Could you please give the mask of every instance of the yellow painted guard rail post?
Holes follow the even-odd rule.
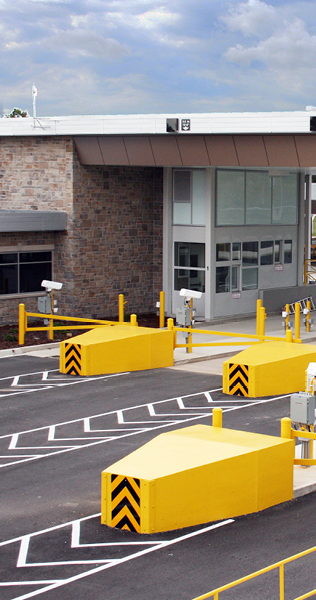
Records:
[[[19,303],[19,345],[24,345],[25,341],[25,334],[26,326],[25,319],[26,321],[25,305],[21,303],[20,305]]]
[[[264,336],[265,336],[265,324],[266,314],[265,307],[261,306],[259,310],[259,335]]]
[[[257,299],[256,319],[256,334],[259,335],[260,333],[260,310],[262,306],[262,301],[261,299]]]
[[[285,331],[287,331],[291,328],[289,327],[290,313],[290,309],[289,304],[286,304],[285,306],[285,310],[287,313],[287,317],[285,319]]]
[[[166,292],[162,291],[160,293],[160,298],[159,317],[159,328],[164,328],[165,324],[165,293]]]
[[[119,294],[118,300],[119,298],[119,310],[118,319],[120,323],[123,323],[124,321],[124,294]]]
[[[300,340],[300,304],[301,303],[297,302],[295,304],[295,340],[298,341]]]
[[[281,419],[281,437],[287,439],[291,439],[292,436],[291,419],[287,417],[285,417]]]
[[[135,314],[131,314],[130,317],[130,324],[133,326],[138,326],[137,319],[137,315]]]
[[[212,417],[212,423],[213,427],[223,428],[222,427],[222,414],[223,412],[221,408],[217,407],[216,406],[213,410]]]
[[[176,346],[177,330],[174,329],[174,321],[172,318],[168,318],[167,321],[167,326],[168,330],[174,331],[173,332],[173,348],[174,350]]]
[[[306,307],[308,311],[308,313],[306,315],[306,332],[310,332],[310,316],[311,306],[311,302],[309,299],[306,303]]]

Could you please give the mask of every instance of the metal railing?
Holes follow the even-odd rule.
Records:
[[[19,345],[23,345],[25,342],[25,332],[44,331],[48,331],[48,339],[53,340],[54,338],[54,331],[84,330],[85,329],[89,330],[101,326],[112,326],[121,325],[122,321],[113,321],[64,316],[58,316],[54,314],[49,314],[26,312],[24,304],[19,304]],[[50,322],[47,326],[28,326],[28,317],[47,320]],[[137,326],[137,316],[133,313],[130,317],[130,322],[124,323],[127,325]],[[69,325],[54,325],[54,321],[58,321],[56,320],[69,322]],[[73,323],[78,323],[78,325],[74,325]]]
[[[279,600],[285,600],[284,566],[289,563],[308,555],[316,551],[316,546],[277,562],[264,568],[250,574],[223,586],[217,588],[200,596],[196,597],[191,600],[205,600],[207,599],[220,600],[220,594],[225,591],[233,588],[264,574],[277,569],[279,570]],[[316,592],[316,588],[308,592],[293,599],[294,600],[304,600],[313,596]]]
[[[306,285],[311,281],[315,283],[316,281],[316,260],[314,259],[307,259],[305,260],[304,261],[304,285]]]

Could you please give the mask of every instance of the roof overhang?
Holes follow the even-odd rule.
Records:
[[[316,168],[316,137],[312,134],[239,134],[231,135],[227,134],[173,135],[127,135],[73,136],[80,163],[84,165],[156,166],[165,167],[209,167],[209,166],[275,168],[311,169]]]

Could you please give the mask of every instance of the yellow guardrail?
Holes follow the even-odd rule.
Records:
[[[311,441],[316,440],[316,434],[314,431],[310,431],[293,429],[291,425],[291,419],[287,417],[281,418],[281,437],[291,439],[299,438],[307,439]],[[316,459],[313,458],[313,444],[310,444],[310,458],[298,459],[300,458],[294,458],[294,465],[308,466],[312,466],[316,465]]]
[[[68,329],[76,330],[91,329],[100,326],[111,326],[120,325],[122,322],[84,318],[64,316],[59,315],[27,312],[24,304],[19,304],[19,345],[23,345],[25,342],[25,333],[32,331],[47,331],[49,339],[53,340],[54,338],[53,332],[55,331],[70,330]],[[50,322],[48,326],[38,327],[32,327],[28,325],[28,317],[40,319],[46,319]],[[126,325],[137,325],[137,316],[133,313],[130,317],[130,323],[127,322]],[[69,321],[70,325],[55,326],[53,322],[57,320],[62,321]],[[74,322],[81,323],[77,325],[73,325]]]
[[[271,565],[225,585],[217,588],[203,595],[196,597],[191,600],[205,600],[207,599],[220,600],[220,593],[238,586],[239,585],[274,570],[279,569],[279,600],[285,600],[284,570],[284,566],[289,563],[308,555],[316,551],[316,546],[277,562]],[[316,588],[308,592],[293,599],[294,600],[304,600],[313,596],[316,592]]]
[[[316,260],[314,259],[308,259],[304,260],[304,285],[306,285],[310,281],[316,282]]]

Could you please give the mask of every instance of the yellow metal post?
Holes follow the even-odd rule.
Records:
[[[281,437],[284,438],[291,439],[291,419],[287,417],[285,417],[281,419]]]
[[[256,320],[256,334],[259,335],[260,333],[260,310],[262,306],[262,301],[261,299],[257,299],[257,303]]]
[[[286,342],[292,343],[293,341],[292,331],[289,329],[287,330],[286,331]]]
[[[300,303],[298,302],[296,303],[295,304],[295,339],[298,340],[300,339]]]
[[[285,319],[285,331],[289,330],[289,325],[290,313],[290,309],[289,304],[286,304],[285,309],[285,310],[287,313],[287,317]]]
[[[24,345],[25,341],[25,314],[25,305],[21,303],[20,305],[19,303],[19,345]]]
[[[284,564],[281,564],[279,568],[279,594],[280,600],[284,600]]]
[[[135,314],[131,314],[130,317],[130,324],[133,326],[138,326],[137,319],[137,315]]]
[[[159,328],[164,328],[165,324],[165,293],[166,292],[162,291],[160,293],[160,299],[159,318]]]
[[[310,332],[310,319],[311,303],[309,299],[306,303],[306,307],[308,311],[307,315],[306,316],[306,332]]]
[[[176,343],[176,339],[177,333],[178,332],[174,331],[174,320],[172,318],[168,318],[167,321],[167,326],[168,330],[169,330],[173,331],[173,347],[175,350]]]
[[[119,319],[118,319],[120,323],[124,322],[124,294],[119,294]]]
[[[262,305],[259,310],[259,335],[265,336],[265,324],[266,314],[265,309]]]
[[[213,427],[217,427],[222,428],[222,409],[218,407],[216,407],[213,409],[212,418],[212,423]]]

